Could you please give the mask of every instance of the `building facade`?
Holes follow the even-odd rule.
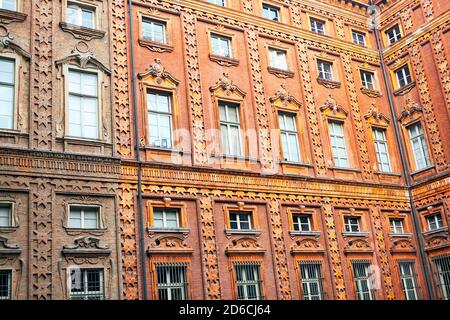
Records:
[[[450,299],[449,189],[450,129],[450,2],[442,0],[269,0],[138,0],[134,1],[116,0],[0,0],[0,299],[446,299]]]

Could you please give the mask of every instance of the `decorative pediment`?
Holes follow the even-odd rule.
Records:
[[[439,249],[450,246],[449,240],[448,231],[446,231],[441,233],[434,236],[432,236],[426,239],[425,248],[426,251],[430,251]]]
[[[374,251],[368,242],[368,241],[364,239],[359,238],[357,239],[353,239],[347,242],[347,244],[344,249],[344,253],[359,252],[357,253],[366,252],[370,253]]]
[[[229,77],[228,73],[223,73],[222,77],[218,81],[215,86],[210,87],[210,91],[216,96],[221,96],[241,100],[245,97],[246,93],[236,86]]]
[[[368,112],[364,117],[368,123],[373,124],[386,126],[390,123],[390,119],[378,110],[374,102],[372,105]]]
[[[334,117],[345,118],[347,117],[348,113],[342,106],[338,105],[334,99],[330,94],[324,104],[320,107],[320,111],[326,115],[329,115]]]
[[[298,110],[301,106],[301,101],[300,103],[297,99],[290,95],[286,88],[286,84],[281,84],[279,89],[275,92],[275,95],[269,98],[269,100],[272,104],[275,107],[282,108],[286,108],[294,110]]]
[[[291,251],[290,249],[291,254],[299,253],[312,252],[324,252],[324,248],[321,245],[319,241],[313,238],[305,238],[307,239],[297,240],[291,247]]]
[[[138,74],[138,78],[141,79],[144,84],[174,89],[181,82],[167,72],[165,68],[161,63],[161,59],[155,59],[153,63],[149,67],[147,71]]]
[[[87,236],[89,237],[79,237],[74,240],[74,245],[64,245],[62,250],[62,254],[67,256],[68,255],[109,255],[112,251],[106,246],[100,245],[100,239],[98,238]]]
[[[262,246],[256,239],[248,237],[245,237],[241,238],[232,240],[230,244],[226,247],[225,252],[227,254],[251,253],[259,253],[264,254],[265,250]]]
[[[185,241],[185,239],[183,236],[171,235],[164,235],[155,239],[150,245],[147,250],[147,254],[156,253],[168,253],[181,254],[179,253],[186,254],[192,254],[193,250]]]
[[[0,256],[19,255],[21,252],[21,250],[19,246],[18,245],[14,245],[8,244],[8,239],[0,236]]]
[[[405,102],[406,103],[402,111],[401,112],[400,116],[397,120],[402,121],[406,118],[412,119],[413,115],[417,113],[421,113],[423,112],[423,108],[417,103],[416,102],[412,102],[412,100],[408,98]]]
[[[392,252],[415,252],[416,250],[410,239],[398,239],[393,241],[390,250]]]
[[[68,57],[58,60],[54,63],[58,66],[69,63],[75,64],[79,66],[84,69],[88,67],[93,67],[100,70],[109,75],[111,74],[111,70],[106,67],[105,65],[95,58],[93,53],[89,49],[88,45],[83,42],[79,42]]]
[[[28,60],[31,58],[31,55],[23,49],[17,44],[13,41],[13,38],[7,30],[6,28],[0,26],[0,53],[5,52],[12,51],[22,56]]]

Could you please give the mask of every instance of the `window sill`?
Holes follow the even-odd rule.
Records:
[[[261,234],[261,230],[252,229],[250,230],[239,230],[229,229],[225,229],[225,234],[228,235],[251,235],[258,236]]]
[[[412,238],[413,236],[413,234],[411,233],[388,233],[388,236],[394,238]]]
[[[76,25],[70,24],[66,22],[60,22],[60,26],[62,30],[71,34],[75,37],[73,38],[89,41],[93,39],[101,39],[105,36],[106,32],[104,31],[99,30],[85,27]]]
[[[424,172],[429,170],[435,168],[435,165],[430,165],[428,166],[423,168],[412,172],[409,174],[412,176],[417,175]]]
[[[22,135],[28,136],[28,133],[21,132],[21,131],[16,129],[12,129],[0,128],[0,137],[8,137]]]
[[[289,232],[290,236],[309,236],[318,237],[322,234],[321,233],[320,231],[304,231],[290,230]]]
[[[227,66],[225,67],[234,66],[238,66],[239,64],[239,60],[231,58],[221,56],[213,54],[209,54],[209,58],[212,62],[213,61],[222,66]]]
[[[413,81],[407,85],[394,91],[393,94],[396,96],[401,96],[406,94],[406,93],[410,92],[412,88],[417,84]]]
[[[108,146],[113,144],[107,142],[103,140],[95,139],[84,138],[80,137],[65,136],[61,138],[57,138],[57,139],[61,139],[65,142],[70,142],[75,144],[88,145],[96,145],[94,146],[101,145],[106,145]]]
[[[190,232],[190,228],[164,228],[149,227],[147,230],[149,234],[153,235],[156,233],[169,233],[186,234],[186,235]]]
[[[380,91],[366,88],[365,87],[361,87],[360,89],[362,93],[372,98],[374,98],[381,97],[382,95]]]
[[[317,82],[321,85],[329,89],[341,88],[341,82],[332,80],[328,80],[320,78],[317,78]]]
[[[90,229],[86,228],[71,228],[64,226],[65,230],[66,230],[67,234],[74,236],[82,234],[98,235],[96,236],[102,235],[104,234],[107,228],[95,228]]]
[[[257,159],[255,158],[240,156],[231,155],[219,153],[214,153],[216,154],[211,154],[211,157],[214,158],[220,158],[230,160],[246,161],[253,162],[257,163]]]
[[[369,236],[369,232],[342,232],[342,235],[345,237],[367,237]]]
[[[293,78],[294,76],[294,72],[292,71],[280,69],[268,66],[268,72],[275,75],[276,76],[280,78]]]
[[[391,176],[401,177],[401,174],[399,173],[390,172],[374,171],[374,174],[378,175],[382,175]]]
[[[146,150],[159,152],[172,153],[177,153],[181,155],[182,155],[186,153],[182,148],[169,148],[157,147],[145,145],[140,147],[141,150]]]
[[[139,45],[148,49],[151,51],[156,52],[162,53],[165,52],[172,52],[174,49],[174,47],[170,45],[163,43],[150,40],[142,38],[139,38],[138,41]]]
[[[283,160],[278,162],[280,163],[278,164],[284,165],[282,164],[291,165],[305,167],[313,168],[314,166],[313,164],[307,163],[298,162]]]
[[[8,10],[4,9],[0,9],[0,23],[3,24],[8,24],[12,22],[22,22],[26,20],[27,16],[27,14],[21,12]]]
[[[1,227],[0,228],[0,233],[11,233],[17,230],[18,228],[18,226],[11,226],[7,227],[3,226]]]
[[[429,230],[421,233],[425,236],[427,236],[439,233],[448,231],[448,227],[446,226],[439,228],[431,230]]]
[[[329,166],[331,167],[327,167],[328,169],[333,170],[339,170],[353,172],[360,173],[361,171],[360,169],[347,167]]]

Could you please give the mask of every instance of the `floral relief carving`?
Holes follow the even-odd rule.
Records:
[[[445,95],[449,112],[450,112],[450,67],[445,53],[443,40],[442,39],[442,31],[437,31],[432,34],[431,39],[432,46],[438,69],[439,75],[442,85],[443,90]]]
[[[265,250],[262,246],[256,239],[248,237],[244,237],[244,238],[235,239],[230,242],[232,243],[226,246],[225,250],[226,254],[252,253],[263,253],[266,251]]]

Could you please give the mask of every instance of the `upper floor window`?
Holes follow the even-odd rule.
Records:
[[[179,228],[180,226],[180,210],[178,209],[168,209],[154,208],[153,211],[153,227],[160,228],[168,229]]]
[[[70,300],[105,300],[104,287],[104,274],[103,269],[87,269],[83,268],[81,269],[71,269],[70,272],[71,281],[70,284]]]
[[[69,225],[68,223],[69,228],[92,229],[96,229],[100,228],[100,208],[95,206],[79,206],[71,205],[69,208]]]
[[[10,203],[0,203],[0,227],[10,227],[13,225],[12,212],[12,204]]]
[[[0,270],[0,300],[11,300],[11,291],[12,286],[11,275],[12,274],[11,270]]]
[[[416,277],[414,262],[403,261],[398,263],[400,273],[400,277],[404,294],[406,300],[418,300],[417,284]]]
[[[321,262],[317,261],[300,261],[300,268],[301,280],[303,296],[304,300],[323,300],[324,296]]]
[[[348,232],[356,233],[360,232],[360,218],[358,217],[344,217],[344,219],[345,231]]]
[[[411,73],[410,72],[409,66],[407,63],[406,65],[396,70],[395,69],[395,74],[397,82],[399,88],[401,88],[411,83],[412,81]]]
[[[0,0],[0,9],[10,10],[12,11],[16,11],[17,9],[17,0]]]
[[[298,215],[293,215],[293,226],[295,231],[303,231],[307,232],[312,231],[311,224],[311,219],[310,215],[304,215],[296,214]]]
[[[177,263],[156,263],[156,272],[158,296],[158,300],[184,300],[188,299],[188,295],[187,266],[183,264]]]
[[[144,39],[148,40],[165,44],[167,43],[166,32],[166,24],[165,22],[148,19],[143,19],[142,22],[142,35]]]
[[[354,280],[355,284],[356,294],[358,300],[374,300],[375,298],[372,286],[370,267],[371,264],[369,262],[361,261],[353,262],[352,263]]]
[[[280,11],[278,8],[265,4],[263,4],[263,16],[268,19],[275,21],[280,21]]]
[[[404,232],[403,223],[403,219],[395,219],[393,218],[389,220],[390,224],[390,227],[391,233],[399,234],[403,234]]]
[[[68,2],[67,13],[67,20],[66,22],[71,24],[80,26],[88,28],[95,28],[95,8],[78,4],[74,2]]]
[[[99,115],[98,92],[98,74],[83,72],[76,70],[69,70],[68,90],[69,94],[68,109],[68,131],[70,136],[85,138],[98,139],[99,135]]]
[[[272,48],[269,48],[269,63],[270,67],[271,67],[282,70],[286,70],[288,69],[287,60],[287,56],[286,51],[276,49]]]
[[[333,80],[333,76],[332,63],[327,61],[319,60],[317,61],[318,69],[318,76],[319,78],[324,80],[328,80],[332,81]]]
[[[257,300],[262,299],[261,277],[260,274],[260,265],[255,263],[235,263],[234,267],[236,279],[237,299],[240,300]]]
[[[168,148],[168,149],[172,148],[172,116],[171,95],[172,94],[158,91],[148,91],[147,94],[148,121],[149,135],[149,142],[152,147]]]
[[[231,43],[231,39],[227,37],[221,36],[215,34],[211,34],[211,41],[212,53],[221,56],[229,58],[233,57],[232,56]]]
[[[401,36],[400,26],[397,24],[385,31],[386,36],[389,44],[393,44],[395,42],[401,39],[402,35]]]
[[[332,146],[332,153],[334,165],[338,167],[344,167],[344,168],[349,166],[349,164],[346,146],[344,132],[344,127],[342,122],[338,121],[331,121],[331,119],[328,123],[329,129],[331,148]]]
[[[428,167],[430,165],[430,161],[428,153],[427,146],[424,133],[420,122],[416,122],[418,123],[413,124],[407,128],[409,134],[411,146],[415,162],[416,168],[418,170]]]
[[[285,161],[299,162],[300,160],[299,148],[298,137],[296,126],[296,119],[295,115],[283,113],[279,113],[279,123],[280,131],[282,146],[283,157]]]
[[[239,105],[237,104],[221,101],[219,101],[220,124],[221,130],[222,152],[228,155],[238,156],[242,155],[241,135],[240,124],[239,109]]]
[[[234,212],[232,211],[229,213],[230,229],[235,230],[250,230],[253,228],[252,223],[252,213],[250,212]]]
[[[435,230],[443,227],[443,223],[441,214],[434,214],[426,217],[427,222],[428,226],[428,230]]]
[[[391,171],[388,148],[387,144],[386,135],[386,129],[378,128],[373,128],[373,133],[375,150],[379,169],[382,172],[391,172]]]
[[[325,34],[325,22],[317,19],[311,18],[310,19],[310,23],[311,31],[317,33],[321,34]]]
[[[364,33],[352,30],[352,37],[353,43],[363,46],[366,46],[366,42],[365,35]]]
[[[361,78],[362,86],[367,89],[371,90],[375,90],[374,79],[374,73],[369,71],[361,70],[360,69],[360,74]]]
[[[225,6],[225,0],[208,0],[208,2],[221,6]]]
[[[11,59],[0,58],[0,128],[7,129],[14,129],[14,113],[15,79],[15,61]]]

